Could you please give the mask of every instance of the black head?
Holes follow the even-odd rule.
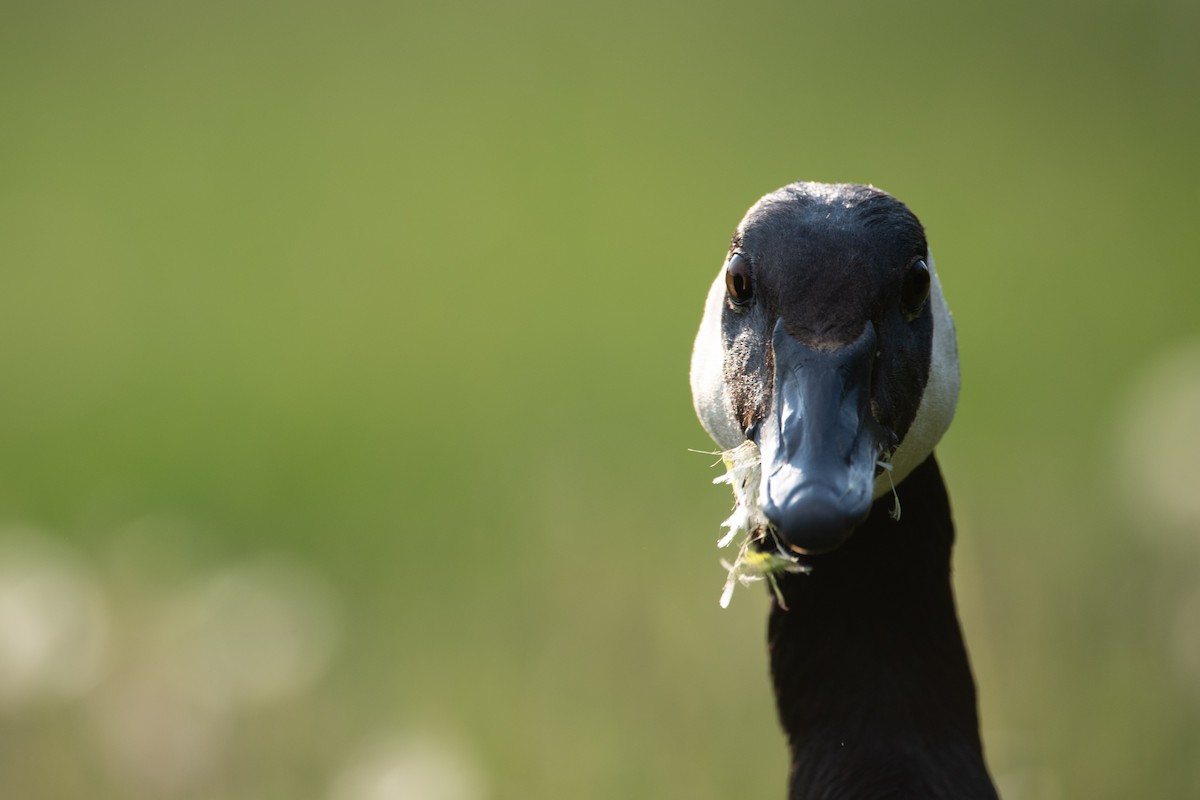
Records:
[[[877,481],[898,446],[904,444],[932,396],[933,418],[921,421],[912,450],[925,449],[913,466],[928,453],[949,422],[958,389],[952,330],[937,284],[923,228],[906,206],[886,193],[868,186],[797,183],[765,196],[751,208],[735,232],[722,274],[713,286],[693,357],[692,384],[698,413],[712,436],[726,449],[749,437],[759,444],[763,460],[762,508],[787,545],[798,551],[815,552],[835,548],[865,516],[879,490]]]

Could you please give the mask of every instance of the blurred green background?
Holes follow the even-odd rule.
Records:
[[[794,179],[871,182],[900,196],[925,222],[958,326],[964,381],[957,422],[939,450],[960,525],[955,584],[978,679],[989,763],[1007,799],[1200,797],[1200,307],[1196,238],[1200,168],[1200,6],[1191,1],[958,3],[451,3],[6,2],[0,8],[0,796],[7,798],[328,798],[332,800],[502,800],[506,798],[782,798],[787,763],[766,677],[765,592],[740,591],[726,612],[716,606],[724,575],[714,543],[730,502],[691,412],[686,367],[704,296],[742,212],[762,194]]]

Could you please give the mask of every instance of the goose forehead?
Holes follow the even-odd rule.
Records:
[[[911,257],[923,255],[927,249],[923,226],[905,205],[879,190],[864,186],[795,184],[765,196],[749,210],[736,230],[732,249],[747,253],[760,270],[813,272],[831,270],[899,269]]]
[[[771,317],[783,318],[786,331],[809,344],[842,344],[856,339],[869,319],[878,321],[885,308],[898,293],[902,277],[914,259],[924,256],[923,241],[907,241],[896,237],[882,242],[842,229],[832,230],[816,227],[780,244],[780,237],[767,237],[762,243],[749,236],[743,241],[742,251],[748,253],[753,266],[757,292]]]

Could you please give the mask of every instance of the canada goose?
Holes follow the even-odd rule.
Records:
[[[932,452],[954,415],[959,383],[956,337],[920,221],[901,202],[872,186],[794,183],[759,199],[738,225],[725,262],[710,291],[692,357],[691,380],[696,413],[715,442],[727,452],[753,441],[761,455],[761,477],[746,495],[761,517],[748,527],[751,551],[773,554],[777,562],[796,566],[771,575],[776,590],[768,625],[770,661],[779,717],[791,750],[789,798],[943,798],[957,800],[997,797],[985,765],[978,727],[975,688],[956,613],[949,572],[954,533],[946,491]]]

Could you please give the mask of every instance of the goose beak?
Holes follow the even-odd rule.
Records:
[[[773,332],[774,362],[774,404],[754,434],[762,454],[761,507],[785,544],[794,552],[809,554],[831,551],[841,545],[871,510],[877,461],[888,436],[872,415],[870,402],[872,370],[876,352],[876,334],[870,321],[856,341],[830,352],[809,348],[786,332],[780,319]]]

